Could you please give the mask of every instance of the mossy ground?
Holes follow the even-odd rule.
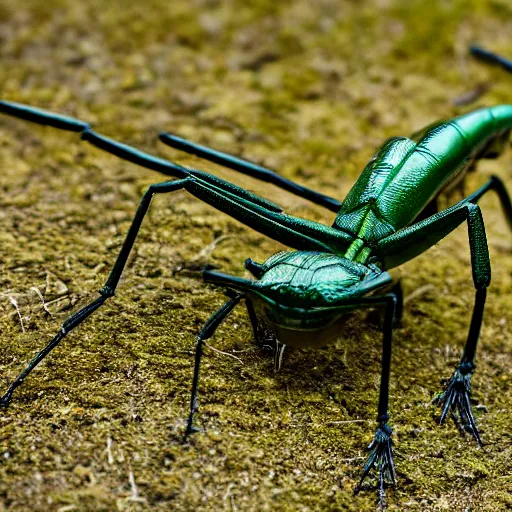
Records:
[[[206,260],[228,272],[242,274],[242,262],[249,255],[258,261],[283,248],[185,194],[156,198],[115,297],[62,343],[16,394],[9,410],[0,412],[0,509],[21,511],[156,510],[375,510],[375,493],[352,494],[373,432],[379,374],[380,333],[365,313],[356,315],[337,344],[318,351],[290,351],[282,371],[274,376],[271,361],[251,343],[250,325],[241,306],[221,328],[210,344],[228,355],[206,349],[201,381],[199,425],[203,431],[186,444],[181,443],[192,375],[194,335],[223,300],[222,292],[202,284],[198,270]],[[469,60],[466,47],[474,40],[512,56],[512,11],[509,0],[409,1],[199,1],[89,2],[1,0],[0,11],[1,97],[67,113],[92,122],[98,131],[180,163],[210,170],[281,203],[290,212],[331,223],[332,215],[290,195],[158,145],[155,136],[163,129],[256,160],[322,192],[342,198],[376,147],[389,135],[406,135],[435,120],[461,112],[453,100],[488,82],[494,87],[477,104],[512,102],[512,77]],[[399,486],[387,492],[391,510],[502,510],[512,507],[512,373],[512,239],[494,197],[482,201],[493,265],[493,272],[474,383],[478,420],[486,446],[482,451],[458,435],[453,425],[436,426],[437,411],[429,404],[441,378],[449,376],[465,341],[473,298],[466,229],[462,227],[435,248],[401,268],[407,300],[403,326],[396,331],[391,396]],[[1,381],[3,390],[34,352],[48,341],[68,314],[96,296],[116,256],[144,188],[163,177],[96,150],[73,135],[3,117],[0,121],[0,262]],[[467,183],[470,191],[495,172],[512,185],[510,152],[497,161],[483,163]],[[45,316],[35,289],[45,297],[52,316]],[[24,331],[12,300],[18,304]]]

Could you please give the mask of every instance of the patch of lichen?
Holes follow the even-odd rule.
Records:
[[[380,334],[374,318],[355,314],[337,344],[317,351],[289,351],[282,371],[274,376],[271,360],[251,343],[247,315],[240,306],[209,343],[224,354],[206,347],[201,379],[199,433],[185,445],[182,441],[192,375],[194,336],[223,299],[221,291],[202,284],[198,270],[206,261],[239,276],[246,256],[261,260],[283,248],[183,193],[155,199],[115,298],[67,338],[24,384],[8,410],[1,412],[0,510],[375,510],[375,493],[352,495],[374,427],[380,356]],[[475,40],[512,55],[510,8],[508,1],[390,1],[186,2],[90,2],[4,0],[0,6],[1,96],[89,120],[102,133],[188,165],[208,169],[282,204],[290,212],[331,223],[332,215],[276,189],[158,145],[155,136],[163,129],[256,160],[327,194],[342,198],[377,146],[389,135],[406,135],[431,122],[471,107],[453,107],[453,100],[485,81],[494,86],[477,104],[511,102],[510,76],[468,60],[466,49]],[[407,301],[403,326],[396,331],[391,390],[391,409],[400,485],[387,493],[391,510],[503,510],[511,506],[512,477],[510,438],[511,384],[512,264],[510,234],[494,198],[482,200],[493,264],[493,273],[474,384],[478,418],[487,447],[482,451],[457,435],[454,425],[436,426],[437,412],[429,404],[441,378],[449,375],[465,340],[473,296],[465,227],[401,269]],[[0,269],[1,374],[3,390],[33,353],[51,338],[67,315],[94,298],[107,277],[144,188],[163,177],[109,156],[67,134],[2,117],[0,121],[1,206]],[[485,162],[466,185],[470,191],[497,172],[510,184],[510,154],[494,162]],[[53,316],[44,315],[35,287],[44,297]],[[25,333],[12,302],[18,305]]]

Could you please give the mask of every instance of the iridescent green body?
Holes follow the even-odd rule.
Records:
[[[463,174],[486,149],[490,150],[506,136],[512,127],[512,105],[503,105],[490,108],[480,109],[465,115],[429,127],[416,136],[417,142],[408,138],[392,138],[384,143],[366,167],[346,197],[334,223],[334,227],[344,231],[363,243],[354,243],[344,256],[363,263],[368,259],[373,244],[409,225],[444,188]]]
[[[390,237],[410,225],[429,203],[450,184],[462,177],[478,158],[493,156],[496,148],[500,149],[512,126],[512,104],[477,110],[456,118],[430,126],[415,136],[416,140],[400,137],[388,139],[376,152],[346,197],[332,226],[347,237],[331,249],[334,254],[300,251],[271,257],[263,265],[264,272],[258,281],[248,282],[244,288],[256,302],[265,301],[265,307],[255,306],[261,318],[273,331],[286,333],[286,344],[304,346],[309,340],[314,347],[327,342],[333,337],[329,326],[340,318],[350,307],[351,299],[366,295],[390,284],[392,278],[385,271],[405,262],[437,243],[444,235],[444,228],[427,234],[413,244],[404,245],[398,253],[387,242]],[[488,268],[482,268],[480,278],[487,281]],[[325,336],[320,332],[310,335],[309,330],[320,331],[326,330]],[[464,219],[460,215],[455,221],[458,226]]]
[[[347,311],[354,308],[347,301],[367,294],[389,283],[389,275],[374,265],[363,265],[333,254],[322,252],[295,251],[278,253],[266,260],[261,267],[263,273],[260,279],[252,284],[250,293],[260,322],[270,327],[279,341],[285,345],[298,347],[311,346],[322,346],[340,335],[339,320],[345,316]]]

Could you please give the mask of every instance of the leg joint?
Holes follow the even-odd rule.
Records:
[[[99,292],[102,297],[109,298],[115,295],[115,289],[107,285],[105,286],[99,290]]]
[[[481,215],[481,209],[479,205],[475,203],[470,202],[465,205],[469,216],[474,215],[476,212],[477,214],[480,213]]]
[[[462,361],[458,367],[458,371],[463,375],[467,375],[473,373],[474,369],[475,370],[476,366],[473,362],[469,361]]]
[[[158,193],[166,193],[181,189],[185,187],[187,183],[194,181],[192,177],[186,177],[186,178],[175,180],[158,183],[150,185],[146,193],[147,194],[152,195]]]
[[[504,185],[503,180],[499,177],[495,175],[491,175],[490,179],[491,183],[491,186],[496,187],[504,187]]]
[[[389,434],[391,434],[391,429],[388,425],[387,427],[387,423],[389,420],[389,414],[386,413],[378,416],[377,421],[379,424],[383,425],[383,428],[385,428],[389,430]]]

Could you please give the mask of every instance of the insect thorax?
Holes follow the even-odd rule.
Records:
[[[277,253],[261,265],[262,274],[259,280],[253,282],[249,294],[259,320],[274,331],[279,340],[283,343],[297,346],[326,344],[337,332],[335,326],[357,307],[354,303],[359,298],[389,284],[391,278],[388,274],[373,266],[367,266],[330,253],[297,251]]]

